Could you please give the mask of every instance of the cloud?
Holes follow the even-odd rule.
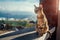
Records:
[[[1,1],[23,1],[34,2],[38,2],[40,0],[0,0]]]
[[[30,2],[30,0],[29,1],[28,0],[24,1],[21,1],[17,2],[19,1],[13,2],[10,1],[10,2],[5,1],[7,2],[0,2],[0,11],[23,11],[34,12],[34,4],[37,5],[38,5],[38,2]],[[32,1],[33,0],[31,0],[31,1]]]

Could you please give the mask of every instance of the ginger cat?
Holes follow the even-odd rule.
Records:
[[[43,7],[41,3],[39,6],[40,7],[36,7],[35,5],[35,12],[37,15],[37,23],[36,28],[36,32],[38,32],[38,34],[42,36],[44,34],[47,32],[49,32],[49,28],[47,19],[43,11]]]

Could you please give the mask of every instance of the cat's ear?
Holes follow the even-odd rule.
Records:
[[[34,10],[36,14],[38,12],[38,8],[35,4],[34,6],[35,7]]]
[[[34,5],[35,8],[38,8],[36,7],[38,6]]]

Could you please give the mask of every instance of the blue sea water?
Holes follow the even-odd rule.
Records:
[[[0,17],[8,18],[6,17],[11,18],[22,19],[27,18],[31,19],[36,20],[36,15],[34,13],[28,12],[0,12]]]

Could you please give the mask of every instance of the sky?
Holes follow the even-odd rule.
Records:
[[[0,0],[0,11],[9,11],[7,12],[14,11],[23,11],[34,12],[34,5],[38,5],[39,0]]]
[[[17,16],[17,18],[22,16],[19,15],[32,15],[34,16],[35,14],[34,9],[34,5],[38,6],[39,2],[39,0],[0,0],[0,17],[5,17],[6,16],[7,18],[7,14],[6,14],[7,12],[9,16],[10,15],[9,17],[13,17]],[[24,17],[25,17],[26,16],[24,16]]]

